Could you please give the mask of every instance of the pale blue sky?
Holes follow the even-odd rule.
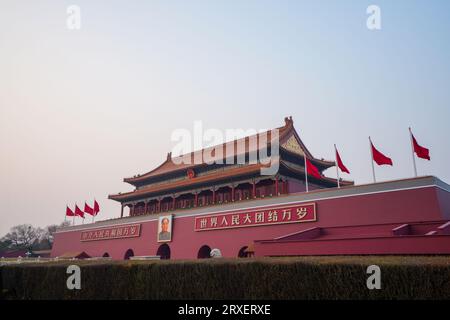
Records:
[[[192,129],[194,120],[202,120],[206,128],[272,128],[282,125],[284,116],[292,115],[299,134],[315,157],[333,159],[333,143],[337,144],[344,161],[352,173],[343,177],[361,183],[372,182],[368,138],[371,134],[376,147],[394,159],[394,167],[377,167],[377,179],[382,180],[410,177],[413,173],[407,126],[412,126],[419,143],[430,148],[432,161],[417,160],[419,175],[433,174],[450,183],[449,118],[450,38],[450,1],[122,1],[0,1],[0,192],[1,212],[0,234],[4,234],[12,225],[27,222],[42,226],[63,221],[65,204],[82,203],[95,197],[100,201],[103,219],[120,215],[119,205],[107,199],[107,194],[130,190],[121,178],[145,172],[160,164],[172,147],[170,139],[172,131],[178,128]],[[366,28],[366,9],[371,3],[381,7],[382,30],[372,32]],[[81,7],[81,31],[69,31],[66,26],[66,9],[72,3]],[[327,175],[335,177],[335,170],[328,170]]]

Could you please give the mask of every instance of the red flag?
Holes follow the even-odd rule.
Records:
[[[371,143],[372,153],[373,157],[373,161],[374,161],[379,165],[393,165],[392,159],[386,156],[379,151],[375,148],[372,142]]]
[[[411,131],[411,134],[413,142],[414,151],[419,158],[430,160],[429,151],[430,150],[426,148],[421,146],[417,143],[417,141]]]
[[[90,215],[94,215],[94,209],[92,208],[85,202],[84,212],[90,214]]]
[[[95,200],[94,203],[94,211],[93,209],[94,215],[97,215],[99,213],[100,209],[98,202]]]
[[[351,173],[349,171],[343,163],[340,156],[338,151],[337,150],[336,148],[336,156],[337,164],[339,168],[342,172],[345,172],[349,174]]]
[[[84,218],[84,212],[82,210],[81,211],[77,205],[76,204],[75,211],[75,215],[77,215],[83,218]]]
[[[66,216],[71,216],[71,217],[75,216],[75,214],[67,205],[66,208]]]
[[[307,174],[312,176],[318,179],[320,179],[322,178],[320,173],[317,167],[313,165],[307,157],[305,157],[306,162],[306,166]]]

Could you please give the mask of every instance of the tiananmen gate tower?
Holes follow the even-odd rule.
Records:
[[[262,174],[263,163],[251,161],[251,155],[269,149],[274,137],[268,132],[268,142],[254,147],[250,141],[260,141],[260,134],[239,139],[213,147],[213,154],[225,155],[222,160],[212,163],[189,161],[182,164],[180,157],[193,160],[201,150],[173,158],[170,152],[162,164],[149,172],[123,179],[134,187],[133,191],[109,195],[109,199],[120,203],[120,218],[57,229],[51,256],[56,257],[83,252],[91,257],[110,257],[117,260],[141,257],[152,257],[164,259],[182,259],[207,258],[218,254],[224,257],[326,255],[419,254],[450,254],[450,186],[437,178],[429,176],[360,185],[341,179],[337,188],[337,179],[324,176],[323,171],[334,166],[335,162],[315,157],[309,152],[294,127],[293,119],[285,118],[284,126],[277,128],[279,145],[276,172],[270,175]],[[320,173],[320,177],[308,174],[308,192],[306,192],[305,156]],[[231,164],[226,159],[226,149],[230,145],[237,151]],[[239,156],[243,162],[235,161]]]

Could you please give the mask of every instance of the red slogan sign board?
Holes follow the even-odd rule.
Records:
[[[106,228],[85,231],[81,233],[81,241],[88,241],[105,240],[126,238],[139,237],[140,235],[141,224],[134,224],[130,225],[125,225]]]
[[[217,214],[208,215],[197,217],[195,219],[195,231],[201,231],[246,227],[292,223],[309,222],[317,220],[316,213],[316,203],[307,203],[309,204],[304,204],[282,207],[278,207],[251,209],[247,211],[240,211],[235,213]]]

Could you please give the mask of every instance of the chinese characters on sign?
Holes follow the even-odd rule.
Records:
[[[253,209],[246,211],[240,211],[235,213],[215,214],[197,217],[195,219],[195,231],[199,231],[234,228],[278,224],[295,223],[316,221],[316,203],[309,203],[294,206]]]
[[[139,237],[140,235],[140,230],[141,224],[133,224],[131,225],[125,225],[113,227],[99,229],[81,232],[81,241],[87,241],[104,240],[124,238]]]

